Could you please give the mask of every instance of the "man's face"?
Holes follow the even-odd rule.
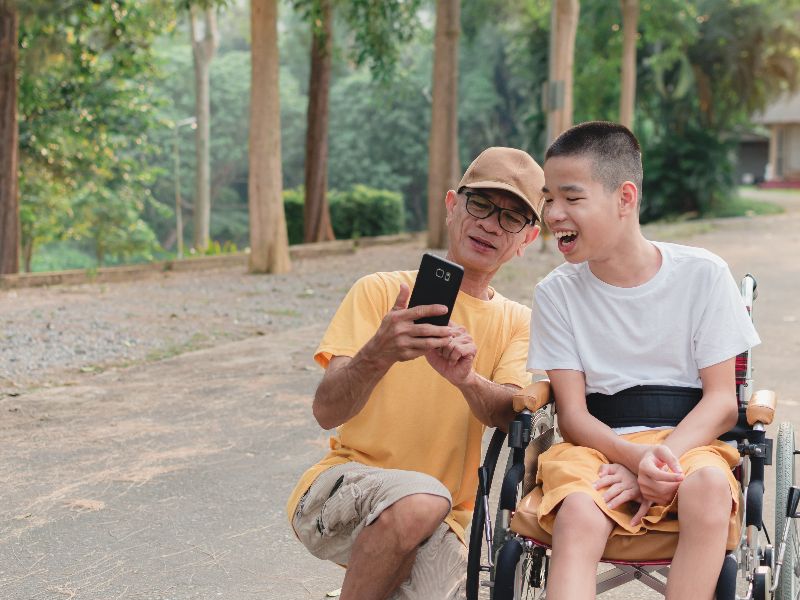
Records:
[[[600,181],[594,179],[591,158],[583,156],[561,156],[548,159],[544,165],[545,185],[543,189],[545,197],[543,220],[557,240],[559,250],[569,263],[578,263],[590,260],[605,260],[620,238],[623,225],[615,192],[608,192]]]
[[[483,219],[475,217],[468,212],[466,206],[467,199],[466,192],[475,192],[498,207],[517,211],[529,218],[533,216],[533,211],[520,199],[508,192],[488,189],[474,190],[467,189],[458,194],[452,191],[448,192],[445,202],[447,206],[447,222],[449,237],[449,257],[469,270],[488,273],[492,273],[515,255],[521,256],[526,246],[536,239],[540,227],[527,224],[519,233],[510,233],[500,226],[498,211]]]

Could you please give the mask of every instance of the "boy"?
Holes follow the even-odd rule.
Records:
[[[739,459],[736,449],[716,440],[737,422],[734,365],[736,355],[760,343],[725,261],[705,250],[647,240],[641,233],[638,216],[642,176],[641,153],[637,139],[624,126],[604,122],[588,122],[564,132],[548,149],[545,160],[545,219],[566,261],[535,287],[529,370],[547,370],[557,402],[559,425],[564,441],[541,456],[537,478],[544,488],[538,523],[553,536],[553,556],[548,582],[548,599],[594,598],[596,567],[610,535],[638,535],[650,530],[681,531],[667,586],[667,598],[712,598],[730,535],[738,540],[738,486],[730,471]]]

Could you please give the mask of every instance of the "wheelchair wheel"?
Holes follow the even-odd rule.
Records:
[[[800,543],[795,519],[787,518],[786,513],[789,490],[795,481],[795,468],[794,455],[795,447],[794,428],[792,424],[788,422],[780,423],[777,439],[776,452],[775,535],[776,547],[783,538],[785,528],[790,528],[775,597],[778,600],[795,600],[800,592],[800,564],[798,560],[800,553]]]
[[[497,555],[497,561],[492,600],[537,600],[545,597],[545,588],[549,559],[544,548],[538,547],[527,541],[515,537],[509,539],[501,548]]]
[[[487,513],[483,495],[483,484],[488,490],[493,505],[497,491],[500,486],[495,482],[502,477],[495,478],[495,471],[497,464],[501,457],[506,434],[499,430],[495,430],[486,452],[483,465],[485,480],[480,483],[476,498],[469,540],[466,588],[466,594],[467,600],[479,600],[481,587],[493,584],[495,572],[494,567],[490,567],[488,558],[489,552],[485,535],[486,517]],[[491,523],[493,538],[493,547],[491,551],[492,560],[495,559],[497,546],[501,543],[497,538],[505,538],[505,532],[496,519]],[[481,578],[489,580],[481,582]]]

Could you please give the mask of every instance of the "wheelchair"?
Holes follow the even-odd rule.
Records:
[[[508,434],[497,429],[493,434],[478,473],[478,487],[469,540],[466,592],[468,600],[488,597],[493,600],[545,599],[550,554],[550,536],[538,526],[536,507],[542,491],[534,485],[539,455],[553,444],[557,437],[555,404],[550,397],[549,382],[542,379],[514,396],[514,405],[518,415],[510,425]],[[740,514],[742,526],[737,548],[727,550],[716,588],[716,600],[797,600],[800,596],[800,541],[797,524],[800,489],[795,486],[795,440],[793,425],[789,422],[780,423],[774,445],[776,485],[773,538],[769,533],[763,518],[765,467],[773,465],[773,440],[767,437],[767,426],[772,423],[776,401],[775,394],[767,389],[753,393],[751,350],[736,357],[736,384],[739,418],[737,425],[720,439],[737,445],[741,459],[733,472],[740,485]],[[610,539],[601,562],[611,566],[598,574],[596,588],[597,595],[634,580],[662,594],[666,592],[666,577],[677,542],[677,534],[649,532],[643,537]],[[741,292],[750,315],[756,295],[756,280],[749,274],[742,279]],[[507,436],[508,440],[508,457],[501,483],[492,488],[496,466]],[[499,493],[496,510],[491,509]]]

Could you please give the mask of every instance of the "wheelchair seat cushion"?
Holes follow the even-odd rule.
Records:
[[[609,462],[601,453],[593,449],[562,443],[554,446],[540,456],[536,488],[518,504],[511,522],[511,530],[549,545],[557,508],[567,495],[581,492],[591,496],[599,508],[615,523],[604,556],[610,560],[651,560],[672,558],[678,540],[677,496],[668,505],[651,507],[639,526],[631,526],[630,522],[638,507],[634,502],[611,510],[602,498],[603,490],[595,490],[592,484],[597,479],[600,466]],[[692,449],[679,458],[686,476],[701,468],[712,467],[724,470],[730,483],[732,508],[726,547],[731,550],[737,546],[740,534],[741,520],[738,513],[741,492],[731,470],[739,461],[738,451],[726,443],[716,441],[711,445]],[[622,436],[633,443],[661,444],[672,430],[648,430]],[[649,540],[639,547],[640,538]]]

